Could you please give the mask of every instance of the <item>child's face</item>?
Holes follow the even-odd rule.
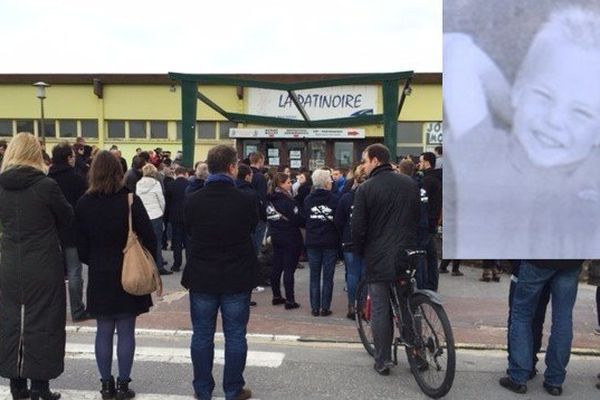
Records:
[[[538,52],[534,67],[520,86],[514,89],[513,94],[514,117],[513,132],[523,147],[532,163],[540,167],[555,167],[578,163],[584,160],[599,141],[600,135],[600,53],[578,48],[568,44],[556,43],[553,51]]]

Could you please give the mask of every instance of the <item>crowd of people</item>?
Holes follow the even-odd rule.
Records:
[[[129,167],[116,147],[106,150],[87,149],[81,138],[74,145],[64,142],[55,146],[47,158],[42,145],[32,134],[20,133],[1,151],[0,196],[0,220],[3,226],[0,275],[0,375],[10,379],[12,398],[58,399],[60,395],[49,390],[49,381],[63,373],[66,312],[65,276],[67,276],[72,321],[97,320],[95,351],[103,399],[129,399],[136,395],[129,387],[134,356],[136,318],[153,307],[151,295],[134,296],[124,290],[121,278],[130,211],[133,230],[154,259],[159,272],[166,276],[183,270],[181,283],[190,293],[190,310],[193,329],[191,348],[194,375],[193,388],[198,399],[210,399],[215,386],[212,371],[217,311],[223,318],[226,365],[223,386],[227,399],[248,399],[252,395],[243,378],[247,350],[246,335],[253,288],[270,284],[273,304],[291,311],[301,309],[295,291],[295,273],[303,257],[309,262],[309,310],[314,317],[327,317],[340,310],[332,310],[336,264],[343,259],[348,305],[345,316],[353,320],[356,285],[363,277],[368,281],[372,305],[372,327],[376,352],[374,368],[381,376],[390,374],[391,320],[387,290],[398,274],[397,265],[405,249],[425,249],[428,255],[417,267],[416,282],[419,289],[437,291],[440,273],[448,266],[437,259],[436,237],[441,220],[442,198],[442,148],[393,163],[387,147],[377,144],[366,147],[360,163],[349,171],[327,167],[311,171],[266,167],[264,155],[256,151],[241,161],[234,147],[216,145],[192,172],[182,165],[179,153],[173,162],[167,152],[138,150]],[[545,386],[550,394],[560,394],[572,338],[572,318],[581,261],[515,261],[509,299],[509,375],[499,383],[520,394],[527,390],[522,381],[534,376],[547,303],[553,301],[553,328],[546,359],[548,365]],[[482,278],[497,280],[496,260],[487,260]],[[117,332],[118,377],[112,376],[113,338]],[[270,245],[273,257],[265,272],[258,256]],[[87,304],[83,304],[82,264],[88,265]],[[175,263],[169,267],[161,254],[170,245]],[[129,212],[128,193],[135,193]]]

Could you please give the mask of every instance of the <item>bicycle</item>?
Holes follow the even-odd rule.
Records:
[[[398,346],[404,346],[411,371],[418,385],[427,396],[437,399],[446,395],[451,389],[455,375],[456,359],[454,340],[450,323],[439,296],[434,291],[417,289],[415,283],[416,259],[425,255],[426,251],[406,251],[408,258],[400,263],[399,269],[402,273],[390,286],[390,304],[395,331],[393,342],[393,363],[398,366]],[[367,283],[364,279],[356,286],[355,319],[362,343],[369,355],[374,356],[375,350],[371,327],[371,301]]]

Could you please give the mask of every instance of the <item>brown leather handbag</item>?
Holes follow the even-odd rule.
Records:
[[[156,291],[158,296],[162,296],[162,281],[159,274],[154,260],[151,254],[140,242],[132,227],[132,212],[133,194],[129,193],[128,198],[129,214],[128,218],[129,228],[127,242],[123,252],[124,253],[121,282],[124,289],[127,293],[138,296],[150,294]]]

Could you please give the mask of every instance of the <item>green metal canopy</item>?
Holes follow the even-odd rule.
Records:
[[[182,135],[183,161],[186,166],[193,166],[197,107],[197,100],[201,101],[230,121],[238,123],[284,127],[313,128],[350,127],[379,124],[384,124],[384,143],[392,154],[396,154],[397,140],[397,121],[403,106],[406,95],[410,94],[410,84],[413,74],[413,70],[404,72],[351,75],[339,78],[294,82],[281,82],[240,78],[240,75],[188,74],[169,72],[170,79],[180,83],[182,88]],[[298,98],[296,91],[309,89],[340,86],[358,85],[359,84],[374,84],[382,86],[383,94],[383,114],[361,115],[341,118],[313,120],[309,116]],[[303,119],[294,119],[229,112],[225,110],[198,90],[198,85],[216,85],[259,88],[286,91]],[[403,84],[403,89],[400,93],[399,86]]]

